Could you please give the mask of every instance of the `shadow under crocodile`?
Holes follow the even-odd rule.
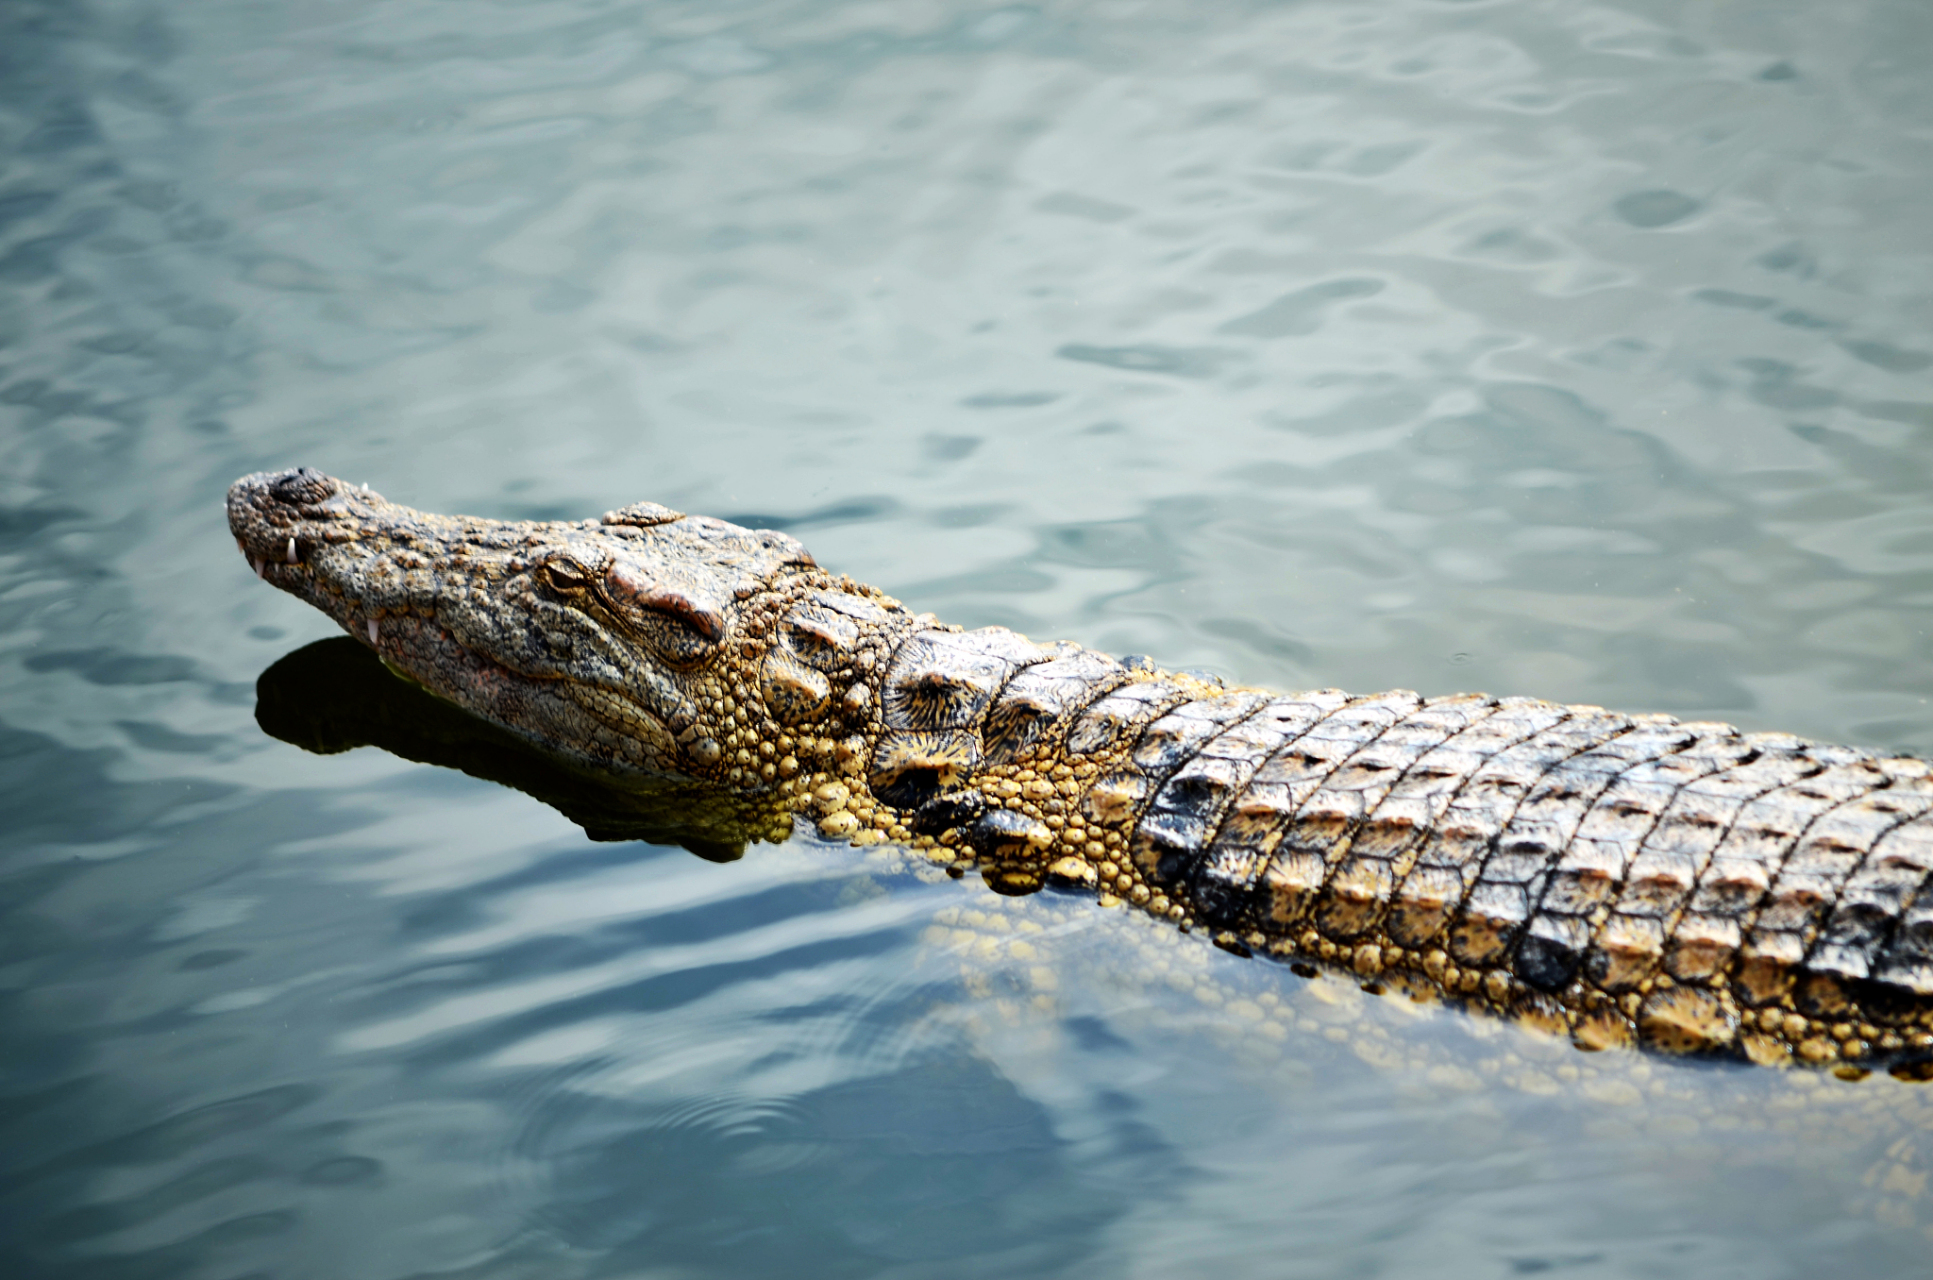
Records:
[[[574,764],[538,749],[391,672],[371,651],[346,636],[316,642],[285,655],[261,674],[257,682],[256,722],[271,736],[316,754],[335,754],[370,745],[411,761],[449,768],[523,792],[564,814],[594,841],[637,841],[680,846],[713,863],[740,859],[747,843],[784,840],[792,830],[789,810],[737,794],[688,782],[624,776]]]

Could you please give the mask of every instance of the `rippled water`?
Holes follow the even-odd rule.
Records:
[[[1933,472],[1933,11],[1922,0],[1041,5],[308,2],[14,0],[0,14],[0,779],[8,815],[0,851],[0,1243],[11,1275],[80,1277],[1237,1276],[1922,1276],[1933,1213],[1925,1089],[1605,1060],[1234,958],[1074,899],[1016,901],[803,837],[715,864],[668,843],[600,842],[522,791],[373,748],[314,755],[257,727],[256,677],[330,626],[251,577],[223,530],[219,496],[236,474],[304,461],[425,509],[575,517],[641,498],[797,532],[821,560],[963,625],[996,623],[1271,686],[1488,688],[1932,752]]]

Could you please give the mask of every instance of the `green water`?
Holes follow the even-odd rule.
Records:
[[[581,517],[639,499],[792,531],[825,563],[965,626],[994,623],[1272,687],[1491,689],[1933,753],[1933,8],[1923,2],[1537,3],[688,4],[13,0],[0,6],[0,649],[0,1253],[7,1275],[77,1277],[1085,1277],[1924,1276],[1933,1202],[1911,1186],[1925,1106],[1888,1081],[1798,1089],[1759,1073],[1667,1067],[1624,1095],[1563,1076],[1585,1055],[1502,1041],[1454,1016],[1331,1008],[1298,979],[1073,901],[1021,903],[803,838],[717,864],[667,842],[599,842],[523,791],[372,748],[318,756],[258,728],[256,677],[331,626],[253,578],[222,527],[220,495],[240,473],[306,463],[426,509],[511,517]],[[1237,1009],[1269,996],[1306,1011],[1284,1036],[1257,1037]],[[1032,951],[976,950],[966,934],[1025,926]],[[1348,1038],[1374,1023],[1400,1047],[1390,1063]]]

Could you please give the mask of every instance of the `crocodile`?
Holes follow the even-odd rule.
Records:
[[[1518,697],[1312,690],[1276,694],[990,626],[966,631],[820,566],[795,538],[641,502],[583,521],[510,521],[422,513],[307,467],[242,477],[227,494],[229,528],[257,576],[323,610],[394,672],[561,760],[612,777],[666,779],[746,801],[854,846],[893,841],[958,876],[975,869],[997,893],[1079,889],[1203,933],[1225,950],[1345,973],[1366,986],[1509,1018],[1592,1051],[1615,1048],[1933,1079],[1933,770],[1926,762],[1727,725]]]

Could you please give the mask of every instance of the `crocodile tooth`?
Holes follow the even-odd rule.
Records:
[[[293,564],[298,563],[297,545],[295,537],[289,537],[287,544],[286,557],[288,563]]]
[[[376,619],[372,617],[367,620],[366,625],[368,640],[372,646],[376,645],[378,641],[378,623]]]
[[[265,558],[259,561],[251,558],[250,563],[257,577],[265,579],[265,571],[267,562]]]

